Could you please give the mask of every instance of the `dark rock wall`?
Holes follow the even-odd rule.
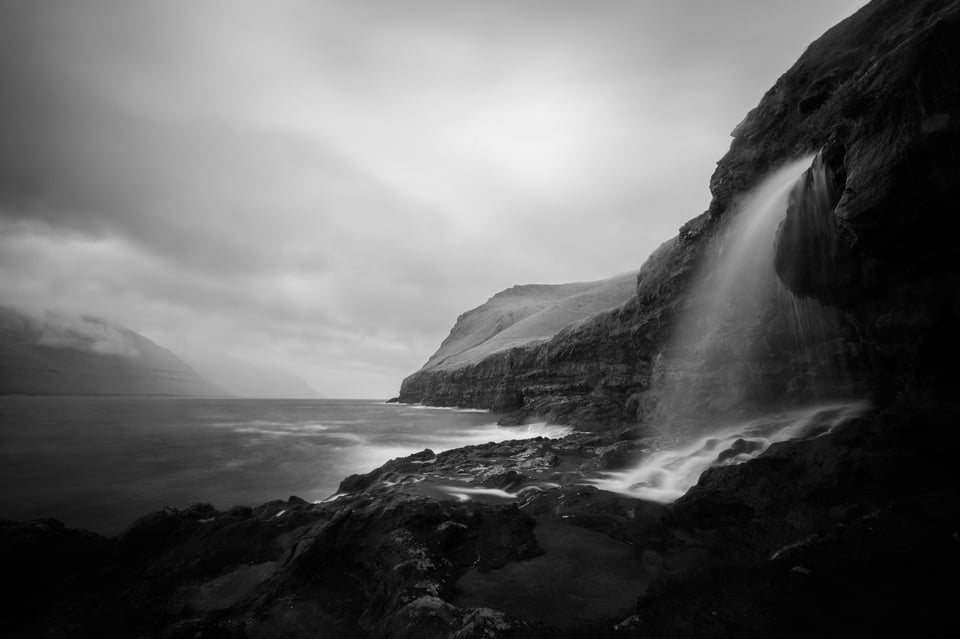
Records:
[[[836,115],[822,168],[834,190],[827,202],[798,197],[791,206],[778,243],[777,268],[784,282],[799,294],[821,299],[845,311],[855,331],[849,336],[875,393],[882,398],[940,398],[952,392],[954,375],[950,374],[960,350],[957,327],[960,316],[960,279],[952,224],[960,199],[960,8],[957,3],[889,3],[880,6],[889,9],[908,5],[915,22],[883,31],[890,45],[852,81],[837,90],[830,103]]]
[[[725,228],[738,200],[770,172],[790,160],[824,149],[820,162],[836,199],[817,218],[795,198],[779,244],[777,261],[781,276],[795,292],[838,309],[829,321],[840,341],[825,345],[822,356],[843,362],[855,379],[834,381],[842,392],[870,394],[880,400],[905,393],[916,395],[947,388],[952,377],[942,373],[958,354],[957,320],[960,298],[949,215],[956,215],[960,177],[960,75],[960,2],[889,0],[871,3],[815,41],[734,130],[730,151],[720,160],[710,184],[713,197],[707,213],[686,224],[677,236],[652,255],[638,275],[637,298],[541,345],[513,350],[469,368],[445,373],[418,372],[403,381],[400,401],[513,410],[583,426],[630,423],[656,412],[664,387],[681,382],[706,390],[702,411],[748,410],[767,400],[787,401],[811,398],[810,371],[801,352],[782,342],[775,327],[787,320],[788,308],[769,306],[739,335],[730,335],[733,355],[724,359],[667,350],[674,326],[688,301],[688,287],[705,255],[717,247],[710,241]],[[731,398],[731,388],[753,389]]]

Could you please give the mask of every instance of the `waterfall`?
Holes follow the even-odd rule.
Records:
[[[797,298],[781,284],[774,270],[775,236],[789,206],[806,197],[823,199],[816,186],[823,181],[809,176],[814,155],[786,164],[761,182],[731,212],[729,224],[717,233],[685,304],[683,315],[674,329],[670,345],[659,358],[652,377],[660,392],[657,411],[652,415],[653,429],[666,436],[655,441],[634,469],[605,475],[590,482],[604,489],[667,503],[679,497],[712,465],[741,463],[760,454],[775,442],[823,433],[866,409],[862,402],[839,402],[836,396],[845,394],[846,386],[836,381],[843,379],[839,314],[811,300]]]
[[[784,376],[792,376],[793,362],[782,357],[783,353],[797,350],[797,334],[791,304],[783,304],[782,287],[773,269],[774,241],[777,227],[785,216],[790,192],[813,160],[811,155],[787,164],[762,181],[728,213],[726,226],[720,228],[706,249],[702,264],[685,300],[681,315],[673,330],[670,343],[660,356],[652,376],[660,395],[654,419],[665,433],[700,429],[699,423],[733,411],[750,412],[752,403],[765,403],[764,395],[780,400]]]
[[[762,302],[763,290],[773,278],[774,233],[786,215],[788,200],[791,191],[811,164],[814,156],[808,156],[787,164],[765,179],[739,203],[732,225],[722,238],[716,258],[707,266],[708,276],[702,279],[705,285],[696,293],[703,299],[703,309],[693,320],[694,331],[702,331],[708,340],[715,339],[715,333],[737,312],[742,313],[744,309],[751,310]],[[680,334],[673,339],[690,339],[691,335]]]

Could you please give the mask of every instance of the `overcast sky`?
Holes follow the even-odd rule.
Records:
[[[638,268],[651,251],[709,204],[708,179],[730,143],[729,133],[812,40],[865,3],[861,0],[485,0],[339,0],[154,0],[0,0],[0,303],[87,312],[113,320],[183,353],[197,344],[297,373],[327,396],[386,398],[437,349],[458,315],[513,284],[596,280]]]

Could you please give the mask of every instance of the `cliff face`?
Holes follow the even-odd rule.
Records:
[[[891,3],[880,5],[875,21],[898,9],[907,11],[911,22],[879,29],[881,37],[871,64],[829,95],[823,109],[834,115],[821,166],[830,197],[818,199],[803,196],[814,186],[810,175],[790,208],[777,245],[777,270],[785,283],[800,294],[820,299],[844,311],[855,328],[849,340],[857,348],[871,387],[881,396],[927,399],[950,397],[955,386],[954,364],[960,351],[957,323],[960,318],[960,276],[951,228],[960,195],[960,90],[957,73],[960,50],[960,7],[956,2]],[[810,73],[826,73],[811,66]],[[768,135],[761,127],[755,134]]]
[[[47,312],[39,315],[25,314],[10,308],[0,307],[0,393],[47,395],[150,395],[223,396],[224,392],[200,376],[172,353],[144,337],[125,328],[95,318]]]
[[[562,329],[582,322],[594,314],[620,305],[632,295],[635,284],[636,273],[629,273],[594,282],[556,285],[532,285],[516,286],[496,294],[484,304],[460,316],[450,334],[424,366],[423,370],[452,370],[481,361],[490,355],[516,347],[540,342],[554,336]]]
[[[535,402],[535,383],[542,386],[541,392],[551,392],[554,386],[564,387],[565,392],[576,392],[566,381],[584,375],[584,363],[572,356],[568,370],[551,370],[542,378],[536,378],[541,348],[557,336],[594,326],[604,318],[628,311],[617,308],[634,295],[636,273],[629,273],[598,282],[551,285],[517,286],[497,294],[481,306],[461,315],[448,337],[421,370],[403,381],[400,396],[401,401],[453,406],[492,408],[509,411]],[[526,375],[522,393],[514,375],[518,373]],[[617,360],[622,359],[620,353],[611,353]]]
[[[695,413],[749,410],[767,402],[804,401],[822,391],[888,398],[892,392],[920,395],[945,387],[944,368],[958,353],[957,269],[945,228],[958,200],[960,115],[956,69],[960,67],[958,2],[888,0],[870,4],[816,40],[734,131],[732,144],[710,181],[713,198],[707,212],[683,226],[678,236],[651,255],[638,276],[635,296],[624,305],[555,335],[549,341],[521,346],[451,370],[419,372],[403,382],[402,401],[520,411],[578,425],[630,423],[667,410],[666,387],[699,388],[700,406],[687,407]],[[816,172],[830,182],[827,207],[819,214],[810,213],[812,198],[797,191],[781,234],[775,262],[782,280],[791,290],[828,308],[812,362],[806,337],[792,338],[784,328],[794,314],[791,305],[774,297],[741,329],[724,337],[724,353],[704,353],[672,341],[684,311],[692,313],[690,287],[735,218],[741,199],[769,173],[792,159],[823,151],[805,181],[807,192]],[[849,372],[848,377],[829,376],[826,360]]]

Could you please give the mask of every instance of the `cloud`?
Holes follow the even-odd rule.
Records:
[[[111,325],[96,319],[69,312],[49,310],[25,309],[22,315],[27,324],[23,334],[32,339],[32,343],[44,346],[90,352],[102,355],[109,355],[135,359],[141,358],[141,354],[132,336]]]
[[[458,314],[516,283],[592,280],[637,268],[653,249],[709,204],[708,177],[729,143],[728,132],[815,36],[863,3],[819,0],[799,5],[789,2],[483,2],[247,2],[168,0],[0,0],[0,232],[0,301],[65,308],[112,318],[170,347],[204,343],[240,358],[293,370],[326,395],[387,396],[436,349]]]

